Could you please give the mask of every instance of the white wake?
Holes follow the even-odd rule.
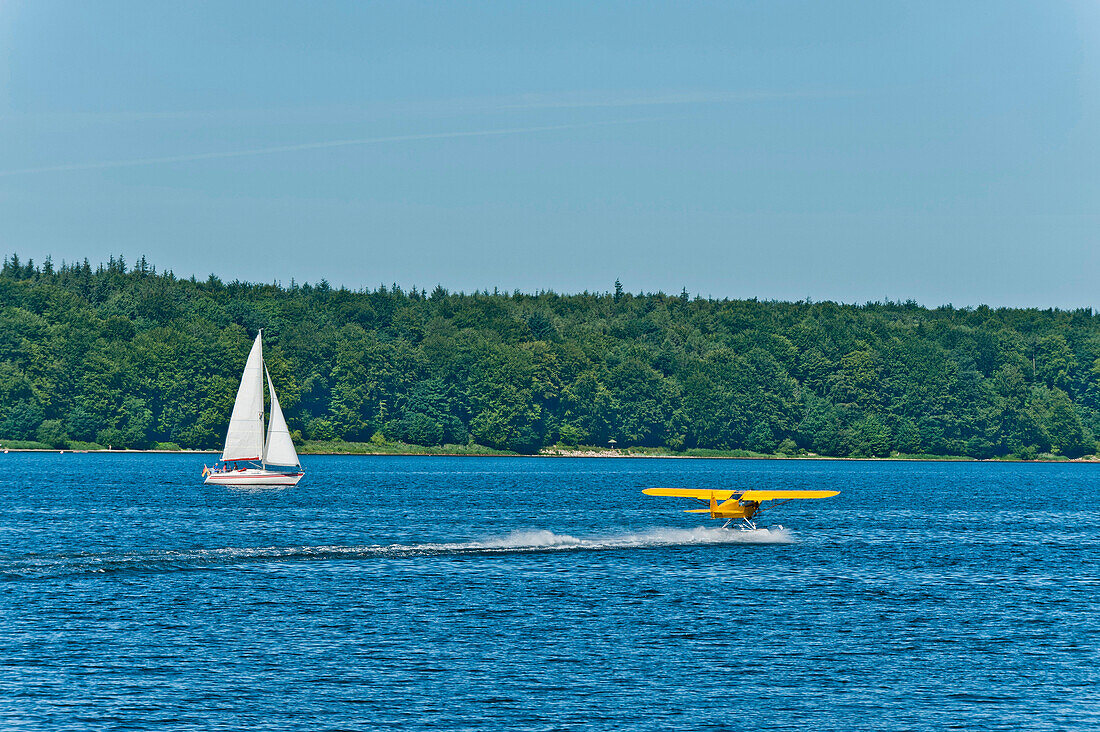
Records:
[[[746,531],[698,527],[693,529],[657,528],[636,532],[581,537],[544,530],[516,531],[505,535],[465,541],[352,545],[241,547],[178,549],[156,549],[25,555],[21,557],[0,558],[0,577],[24,578],[93,573],[204,570],[258,563],[336,559],[340,560],[460,555],[587,551],[731,544],[788,544],[796,542],[790,530],[779,527]]]
[[[789,544],[795,541],[790,530],[780,527],[745,531],[703,527],[689,529],[655,528],[639,532],[589,537],[581,537],[544,530],[516,531],[505,536],[465,542],[420,544],[403,548],[426,550],[435,549],[445,552],[465,551],[504,552],[510,551],[604,549],[634,548],[724,544]],[[402,545],[393,545],[394,550]]]

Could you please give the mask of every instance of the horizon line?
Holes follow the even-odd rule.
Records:
[[[842,307],[902,306],[928,310],[976,311],[984,308],[993,311],[1023,311],[1076,313],[1087,311],[1093,317],[1100,316],[1100,309],[1089,305],[1066,307],[1057,306],[991,305],[984,303],[957,306],[951,302],[930,305],[912,298],[892,300],[886,295],[883,300],[849,301],[829,298],[816,299],[808,295],[800,299],[765,298],[758,296],[720,296],[688,292],[688,302],[699,300],[710,302],[754,302],[766,304],[814,305],[831,304]],[[196,273],[179,277],[171,267],[156,272],[155,263],[145,275],[160,277],[170,276],[176,280],[206,285],[212,276],[223,286],[236,285],[255,287],[275,287],[286,292],[307,287],[317,289],[323,282],[330,290],[364,294],[398,290],[405,294],[415,291],[430,299],[429,289],[415,284],[403,286],[396,282],[387,285],[381,281],[372,289],[367,285],[356,288],[343,284],[334,287],[325,276],[315,283],[308,281],[299,283],[292,277],[288,286],[280,279],[269,282],[236,279],[226,282],[213,271],[203,280]],[[495,286],[493,290],[477,288],[471,291],[449,289],[440,282],[434,287],[443,289],[447,296],[471,297],[481,295],[497,297],[556,295],[560,297],[613,296],[613,290],[598,291],[585,289],[581,291],[565,292],[552,289],[528,290],[517,288],[505,289]],[[683,285],[681,293],[667,292],[663,290],[632,292],[624,287],[622,294],[631,298],[664,297],[680,299],[687,288]],[[108,270],[115,257],[111,254],[107,264],[101,261],[92,268],[93,274]],[[141,274],[132,263],[127,270],[121,253],[116,261],[121,261],[126,275]],[[89,259],[85,256],[82,261],[67,262],[64,258],[59,266],[73,268],[86,261],[93,267]],[[2,264],[6,270],[12,257],[19,257],[16,252],[4,253]],[[41,264],[34,264],[34,258],[28,258],[24,266],[32,265],[41,273]],[[47,254],[43,260],[52,262],[52,255]],[[142,255],[132,261],[139,261],[146,257]]]

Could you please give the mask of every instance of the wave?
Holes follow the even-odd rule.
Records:
[[[657,528],[639,532],[584,538],[545,530],[517,531],[501,536],[461,542],[433,542],[402,544],[346,546],[338,545],[271,547],[233,547],[206,549],[156,550],[35,554],[0,559],[0,576],[10,579],[41,578],[89,574],[207,570],[257,563],[340,559],[399,558],[403,557],[613,550],[723,544],[787,544],[795,542],[790,530],[780,527],[745,531],[699,527],[691,529]]]

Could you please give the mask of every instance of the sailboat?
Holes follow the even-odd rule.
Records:
[[[304,475],[271,379],[263,360],[261,331],[257,336],[247,359],[229,425],[220,464],[210,468],[204,466],[205,484],[237,486],[295,486]],[[263,384],[265,376],[270,396],[270,415],[265,441]]]

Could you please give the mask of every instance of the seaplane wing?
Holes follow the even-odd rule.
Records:
[[[670,497],[693,498],[709,503],[709,508],[687,509],[688,513],[710,514],[710,518],[741,519],[744,525],[755,527],[750,520],[757,512],[763,502],[774,500],[779,501],[828,498],[838,495],[840,491],[820,490],[726,490],[679,488],[649,488],[642,491],[647,495]]]
[[[695,489],[673,488],[648,488],[641,491],[646,495],[670,497],[686,497],[695,498],[702,500],[709,501],[712,497],[719,500],[727,500],[739,491],[727,490]]]
[[[642,491],[646,495],[669,497],[677,497],[694,498],[705,501],[713,499],[724,501],[734,498],[743,501],[752,501],[759,502],[771,500],[816,499],[831,497],[838,495],[840,491],[814,490],[749,490],[743,491],[681,488],[649,488]]]
[[[747,490],[740,495],[740,500],[760,502],[770,500],[817,499],[832,497],[838,495],[840,491],[818,490]]]

